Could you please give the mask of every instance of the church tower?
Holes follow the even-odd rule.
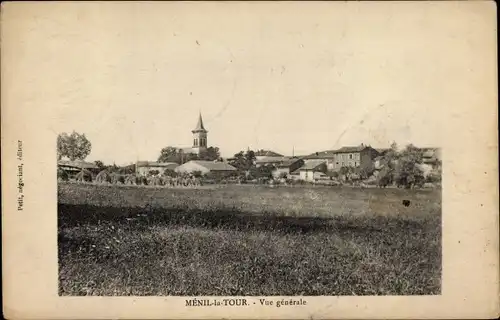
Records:
[[[208,131],[204,128],[202,117],[200,112],[198,122],[196,126],[192,131],[193,135],[193,145],[192,149],[194,153],[200,154],[200,151],[208,149],[207,148],[207,135]]]

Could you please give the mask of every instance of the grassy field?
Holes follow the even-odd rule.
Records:
[[[59,294],[64,295],[338,295],[407,295],[440,294],[441,283],[441,194],[439,190],[425,191],[388,189],[367,189],[316,187],[276,187],[233,185],[209,189],[182,189],[123,187],[61,183],[58,190],[59,250]],[[411,202],[408,207],[402,205],[403,198]]]

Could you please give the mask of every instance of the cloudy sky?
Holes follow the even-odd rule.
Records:
[[[50,125],[54,133],[74,130],[86,134],[92,143],[92,152],[88,159],[120,164],[141,160],[156,160],[162,147],[169,146],[187,147],[191,145],[191,132],[201,111],[207,129],[209,145],[218,146],[223,156],[230,156],[242,149],[271,149],[284,154],[301,154],[363,143],[385,148],[393,141],[403,144],[411,142],[420,146],[440,146],[441,110],[450,107],[464,82],[449,76],[451,71],[462,67],[463,57],[474,44],[474,37],[463,38],[465,25],[460,23],[464,10],[438,3],[282,3],[124,3],[117,5],[96,2],[84,5],[52,4],[51,10],[40,11],[30,36],[46,39],[36,59],[43,61],[37,71],[45,74],[44,102],[56,111]],[[469,19],[481,18],[471,13]],[[442,14],[455,10],[458,14]]]

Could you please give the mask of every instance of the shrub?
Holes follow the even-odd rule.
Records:
[[[203,175],[202,171],[196,170],[197,171],[193,171],[192,174],[194,177],[199,178],[203,176]]]
[[[59,180],[63,181],[67,181],[69,180],[69,176],[67,172],[61,169],[58,169],[57,174],[58,181]]]
[[[83,182],[91,182],[92,180],[92,176],[91,172],[85,169],[82,169],[75,177],[76,181]]]
[[[125,179],[123,175],[117,173],[113,173],[111,176],[111,180],[113,184],[124,183],[125,183]]]
[[[150,170],[148,173],[149,176],[155,176],[159,174],[159,170]]]
[[[127,174],[124,180],[124,183],[130,185],[136,185],[137,183],[137,179],[136,175],[132,174],[129,174],[128,176]]]
[[[178,176],[178,173],[175,171],[171,169],[165,169],[164,172],[164,176],[170,177],[174,178]]]
[[[95,179],[96,182],[101,183],[111,183],[111,177],[108,171],[106,170],[101,170],[97,175]]]

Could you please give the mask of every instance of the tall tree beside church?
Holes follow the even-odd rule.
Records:
[[[202,160],[206,160],[210,161],[217,160],[220,158],[220,152],[218,147],[210,147],[205,150],[203,150],[200,152],[199,159]]]
[[[171,146],[167,146],[161,150],[157,162],[174,162],[180,164],[182,164],[192,160],[200,160],[200,158],[197,154],[193,153],[183,153],[181,150]],[[208,156],[213,158],[213,154],[218,153],[218,147],[217,150],[211,150]]]
[[[158,162],[175,162],[179,163],[180,157],[180,155],[177,148],[170,146],[168,146],[160,150],[160,155],[158,158]]]
[[[66,133],[62,133],[58,135],[57,140],[57,152],[58,160],[63,158],[67,158],[72,161],[77,160],[83,160],[90,154],[92,145],[90,141],[86,138],[85,134],[81,134],[74,131],[70,134]]]

